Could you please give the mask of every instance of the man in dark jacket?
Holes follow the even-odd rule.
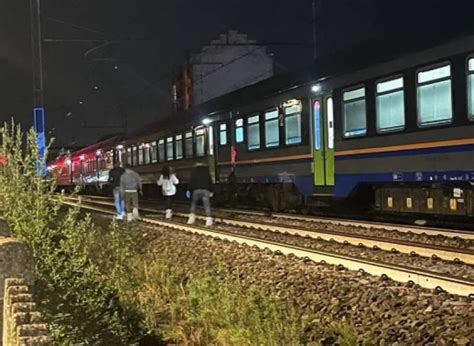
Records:
[[[120,180],[122,175],[125,171],[125,169],[121,167],[117,164],[115,164],[113,169],[109,171],[108,182],[111,184],[114,198],[114,202],[117,213],[117,219],[121,220],[125,217],[124,200],[123,196],[121,193],[120,184]]]
[[[210,192],[212,189],[212,179],[209,172],[209,168],[205,165],[201,163],[197,163],[193,169],[191,176],[189,185],[189,189],[192,194],[192,201],[190,211],[190,213],[187,224],[194,224],[196,217],[195,213],[197,204],[201,200],[205,209],[206,217],[206,226],[210,226],[213,224],[213,220],[211,216],[210,197]]]

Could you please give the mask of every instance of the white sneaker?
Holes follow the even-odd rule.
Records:
[[[188,224],[194,224],[196,219],[196,215],[192,213],[189,216],[187,223]]]
[[[133,215],[133,219],[137,220],[140,219],[139,214],[138,208],[133,208],[132,215]]]
[[[167,209],[165,212],[165,218],[167,219],[171,219],[172,217],[172,211],[171,209]]]
[[[116,215],[114,218],[117,220],[123,220],[124,218],[123,214],[119,214],[121,215]]]
[[[212,217],[206,217],[206,219],[205,226],[208,227],[212,226],[213,225],[213,221]]]

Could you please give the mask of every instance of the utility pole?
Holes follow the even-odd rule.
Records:
[[[44,106],[43,89],[43,75],[42,52],[41,18],[40,0],[30,0],[30,15],[31,37],[33,77],[33,102],[34,108],[41,108]]]
[[[37,174],[43,177],[46,173],[46,139],[44,119],[44,106],[43,83],[42,45],[41,24],[41,19],[40,0],[30,0],[30,14],[32,59],[33,103],[33,118],[34,127],[37,137],[38,153]]]

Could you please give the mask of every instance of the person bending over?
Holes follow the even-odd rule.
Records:
[[[192,201],[190,210],[190,214],[187,223],[192,225],[196,219],[196,207],[199,201],[202,201],[205,210],[206,216],[206,227],[212,226],[213,222],[211,215],[210,197],[210,193],[212,190],[212,179],[209,172],[209,168],[205,165],[201,163],[197,163],[193,169],[190,180],[189,187],[190,192],[192,195]]]

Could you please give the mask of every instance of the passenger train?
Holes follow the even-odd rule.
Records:
[[[115,162],[130,164],[142,177],[146,187],[145,193],[159,194],[155,183],[163,165],[172,166],[181,180],[180,193],[185,192],[191,169],[196,162],[207,163],[216,185],[215,201],[228,199],[230,189],[240,202],[264,204],[274,210],[297,209],[311,204],[336,206],[342,203],[384,212],[449,215],[474,217],[474,36],[467,36],[436,47],[408,54],[388,61],[351,63],[351,56],[345,56],[342,64],[331,62],[316,64],[313,70],[278,76],[218,98],[126,136],[116,136],[59,158],[49,166],[61,187],[80,185],[86,188],[107,189],[107,172]]]

